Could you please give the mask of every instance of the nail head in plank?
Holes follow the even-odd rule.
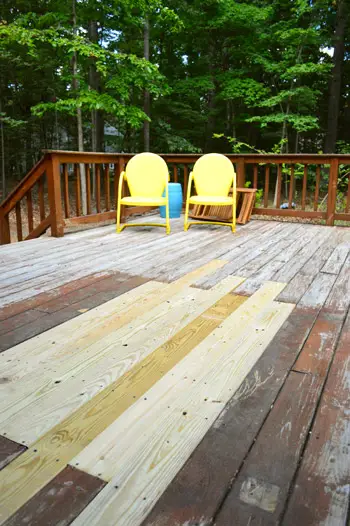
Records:
[[[159,523],[163,526],[173,526],[177,521],[181,524],[212,524],[216,512],[225,497],[227,489],[249,450],[260,427],[266,417],[295,358],[302,347],[317,315],[317,310],[301,309],[297,307],[291,314],[257,363],[252,369],[249,374],[218,419],[208,432],[185,465],[165,491],[144,523],[144,526],[152,526]]]

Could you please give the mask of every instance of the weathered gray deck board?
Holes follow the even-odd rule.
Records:
[[[229,228],[216,226],[194,226],[187,232],[183,232],[183,220],[172,220],[172,233],[167,237],[163,229],[141,227],[127,230],[118,236],[113,225],[67,235],[62,239],[43,238],[0,248],[0,260],[2,264],[2,275],[0,283],[0,307],[33,297],[39,293],[48,291],[77,279],[96,273],[106,274],[112,270],[166,281],[173,280],[211,259],[219,258],[229,263],[211,276],[196,283],[200,287],[209,288],[228,275],[235,274],[248,278],[237,292],[251,295],[264,282],[272,279],[290,284],[279,299],[286,301],[298,301],[307,293],[318,272],[336,277],[334,301],[340,301],[343,309],[345,304],[340,297],[340,290],[347,287],[347,275],[340,269],[348,264],[345,260],[349,246],[348,229],[334,228],[305,224],[252,221],[247,225],[237,227],[237,232],[233,235]],[[328,278],[319,278],[326,282]]]

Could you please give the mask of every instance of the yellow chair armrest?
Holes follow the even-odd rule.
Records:
[[[118,191],[118,201],[119,203],[122,197],[122,193],[123,185],[124,180],[126,180],[126,172],[124,171],[123,170],[120,174],[119,180]]]
[[[191,196],[191,192],[193,180],[193,172],[190,172],[188,183],[187,190],[187,200],[189,200]]]

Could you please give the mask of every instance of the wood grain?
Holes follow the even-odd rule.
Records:
[[[5,437],[0,435],[0,471],[8,464],[27,449],[26,447],[22,445],[12,441]]]
[[[113,472],[117,474],[89,507],[76,519],[75,524],[105,524],[115,520],[118,524],[140,524],[161,494],[182,466],[221,411],[276,331],[290,313],[290,307],[286,304],[268,308],[258,321],[262,332],[253,330],[253,323],[246,338],[237,339],[237,344],[229,349],[230,343],[219,338],[217,348],[203,361],[198,361],[189,369],[185,365],[186,359],[172,370],[174,375],[168,374],[147,394],[148,405],[141,399],[119,418],[105,433],[109,435],[110,439],[118,437],[119,455],[114,447],[105,449],[106,441],[104,433],[96,439],[104,447],[101,451],[94,442],[75,460],[84,466],[84,456],[87,463],[91,462],[91,452],[95,449],[94,453],[99,459],[92,469],[107,469],[110,477]],[[207,345],[208,337],[187,357],[193,359],[198,349]],[[140,434],[141,414],[143,423],[147,423]],[[100,460],[104,455],[102,451],[106,451],[105,462]]]
[[[67,466],[48,484],[6,521],[5,526],[12,526],[29,525],[36,526],[68,526],[74,519],[94,498],[105,485],[103,481],[71,467]]]
[[[21,460],[16,459],[1,472],[0,482],[2,486],[3,506],[0,517],[2,522],[9,517],[40,489],[63,469],[67,462],[79,453],[99,434],[113,422],[121,408],[114,403],[114,384],[111,385],[98,394],[62,422],[53,428],[22,455]],[[180,279],[177,283],[168,286],[173,295],[176,286],[180,288],[196,279],[202,274],[211,271],[222,263],[215,261]],[[19,480],[18,475],[20,471],[22,475]],[[129,404],[134,402],[133,398]]]
[[[232,480],[242,464],[255,439],[256,435],[270,410],[298,353],[303,346],[317,315],[317,311],[301,309],[296,307],[257,363],[250,372],[219,418],[208,432],[193,454],[159,500],[144,524],[150,526],[157,524],[164,526],[172,526],[177,523],[181,524],[210,526],[213,522],[217,509],[221,506]]]
[[[107,329],[108,336],[101,335],[101,329],[97,330],[100,338],[91,330],[89,338],[95,342],[92,346],[86,339],[82,345],[73,339],[47,360],[42,359],[32,374],[24,374],[18,382],[19,373],[14,382],[9,381],[2,390],[3,400],[1,415],[1,432],[10,438],[27,445],[32,443],[51,428],[119,378],[160,345],[164,344],[171,336],[180,330],[223,296],[235,288],[243,280],[235,278],[229,278],[210,291],[204,291],[192,288],[186,288],[166,302],[136,318],[129,324],[119,330]]]
[[[344,526],[347,522],[347,516],[350,497],[349,485],[350,475],[350,457],[349,453],[350,433],[350,425],[348,408],[350,396],[348,379],[350,364],[349,350],[350,346],[350,316],[348,315],[326,384],[307,447],[305,451],[283,522],[283,526],[294,526],[296,515],[299,522],[308,526],[317,526],[321,524],[328,524],[334,526]]]
[[[260,525],[275,525],[279,520],[292,478],[296,469],[302,446],[307,436],[321,387],[321,382],[317,377],[291,372],[259,435],[217,517],[215,523],[219,526],[230,524],[248,524],[253,518]]]

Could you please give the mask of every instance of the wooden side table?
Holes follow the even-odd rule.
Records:
[[[230,206],[195,205],[189,215],[192,219],[197,219],[221,221],[226,221],[230,222],[232,219],[232,207]],[[250,219],[254,205],[256,193],[257,189],[245,188],[237,188],[237,223],[245,225]]]

